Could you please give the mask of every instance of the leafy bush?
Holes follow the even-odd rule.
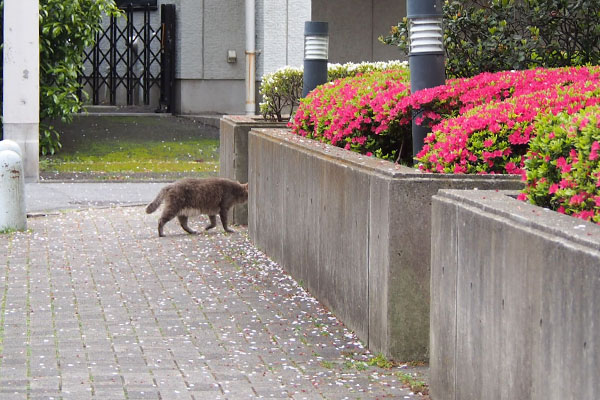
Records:
[[[529,141],[537,133],[536,117],[547,114],[556,114],[565,110],[573,112],[588,106],[600,103],[600,67],[573,67],[556,69],[539,69],[523,71],[504,72],[493,74],[485,73],[472,78],[451,81],[448,85],[418,92],[410,99],[413,108],[433,109],[440,118],[427,121],[432,127],[432,133],[426,137],[423,149],[417,156],[422,170],[433,172],[452,173],[523,173],[524,162],[523,157],[528,149]]]
[[[409,95],[407,68],[395,70],[378,71],[337,80],[318,87],[302,100],[294,119],[289,125],[293,133],[367,155],[374,154],[378,157],[385,159],[396,157],[411,132],[406,127],[409,120],[390,118],[391,110]]]
[[[96,33],[100,31],[103,14],[118,15],[118,11],[113,0],[40,0],[39,8],[40,22],[40,122],[50,118],[59,118],[65,122],[72,122],[72,114],[81,110],[83,103],[78,94],[80,88],[78,77],[82,70],[83,64],[82,60],[85,49],[93,45]],[[58,134],[52,127],[42,124],[40,131],[40,150],[42,154],[52,154],[60,148],[60,142]],[[2,72],[0,62],[0,77]],[[3,10],[3,1],[0,7]]]
[[[369,62],[353,63],[351,62],[343,64],[333,63],[335,64],[328,64],[328,81],[331,82],[340,79],[376,71],[399,70],[404,70],[409,67],[407,61],[391,60],[393,61],[379,62]]]
[[[272,73],[263,76],[259,91],[263,99],[260,105],[260,110],[264,119],[276,121],[284,121],[284,113],[286,112],[291,116],[298,105],[302,95],[303,85],[303,69],[299,68],[286,66]],[[393,61],[387,62],[332,64],[328,64],[328,80],[329,82],[339,79],[367,72],[388,70],[393,69],[405,69],[407,66],[407,62]],[[285,120],[289,120],[289,117],[285,117]]]
[[[596,64],[600,62],[600,0],[582,1],[556,0],[473,0],[467,2],[446,0],[443,7],[444,25],[444,48],[445,46],[447,77],[470,77],[482,72],[495,72],[514,69],[526,69],[540,66],[553,67],[584,65],[588,63]],[[397,46],[407,54],[409,50],[408,37],[408,22],[406,18],[394,26],[388,37],[380,37],[380,41]]]
[[[283,112],[287,111],[292,115],[294,109],[298,104],[302,94],[303,82],[303,69],[286,66],[270,74],[264,74],[259,90],[263,100],[260,104],[260,110],[264,119],[283,122]]]
[[[592,106],[575,112],[571,110],[555,114],[548,114],[541,117],[536,124],[539,133],[531,141],[525,164],[527,172],[527,186],[519,198],[529,200],[531,203],[600,224],[600,106]]]

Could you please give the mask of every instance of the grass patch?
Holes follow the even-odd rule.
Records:
[[[104,140],[98,141],[86,141],[78,148],[68,151],[64,151],[52,156],[40,157],[40,171],[45,172],[83,172],[132,173],[164,173],[168,172],[187,173],[201,172],[212,173],[218,172],[219,160],[219,141],[215,139],[190,139],[178,141],[155,141],[121,140],[117,142]]]
[[[382,355],[381,353],[368,360],[368,365],[372,366],[376,366],[380,368],[387,369],[391,369],[394,365],[394,363],[386,358],[383,354]]]
[[[429,395],[429,388],[427,384],[408,373],[399,372],[395,374],[405,386],[410,388],[413,393],[420,393],[423,395]]]

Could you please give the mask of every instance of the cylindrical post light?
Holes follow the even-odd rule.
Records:
[[[445,84],[445,73],[442,23],[443,19],[442,0],[407,0],[407,17],[409,21],[409,37],[410,43],[409,64],[411,79],[411,92],[414,93],[420,90]],[[422,148],[429,128],[417,125],[414,119],[419,116],[413,112],[412,132],[413,150],[413,158]]]
[[[302,97],[306,97],[308,93],[318,86],[327,82],[328,45],[329,41],[328,26],[328,22],[321,22],[305,21],[304,44],[304,63],[303,86],[303,92]]]

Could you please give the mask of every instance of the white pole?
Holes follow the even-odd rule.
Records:
[[[22,150],[23,155],[25,180],[36,182],[39,178],[39,4],[38,0],[4,0],[4,26],[3,31],[4,37],[3,72],[3,138],[12,140],[18,143]]]
[[[255,97],[256,68],[255,65],[256,58],[255,39],[255,0],[245,0],[245,13],[246,35],[246,73],[245,77],[246,91],[246,114],[250,115],[254,115],[256,110]]]

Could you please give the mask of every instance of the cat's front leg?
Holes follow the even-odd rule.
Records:
[[[236,231],[234,231],[227,226],[228,222],[228,210],[226,209],[222,209],[220,212],[220,217],[222,225],[225,231],[229,233],[233,233]]]

